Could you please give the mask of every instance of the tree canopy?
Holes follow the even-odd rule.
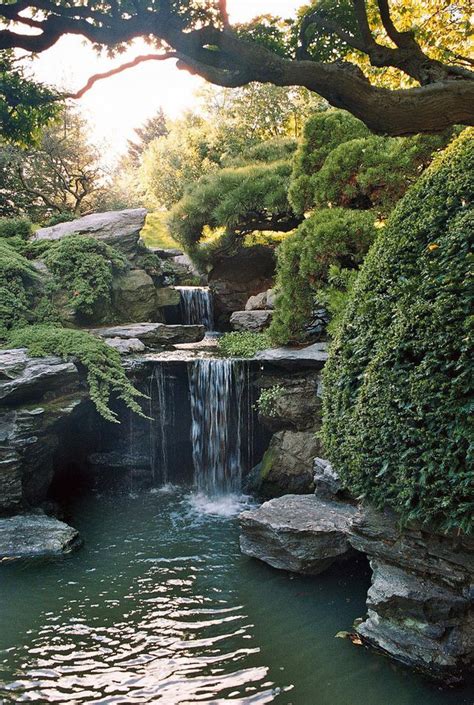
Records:
[[[389,0],[318,0],[302,7],[296,22],[286,22],[274,17],[260,17],[245,25],[230,26],[225,0],[91,0],[87,3],[63,2],[52,3],[48,0],[18,0],[0,4],[0,14],[5,26],[0,31],[0,50],[22,49],[32,53],[44,52],[66,33],[84,36],[97,47],[116,53],[138,36],[145,38],[155,51],[127,63],[127,68],[142,61],[176,59],[179,66],[219,86],[240,87],[254,81],[282,86],[302,86],[322,96],[333,106],[347,109],[376,133],[398,135],[438,131],[457,123],[474,124],[474,86],[473,59],[467,54],[469,43],[469,4],[462,1],[411,0],[389,4]],[[123,70],[118,68],[93,78],[75,95],[81,95],[96,79]]]

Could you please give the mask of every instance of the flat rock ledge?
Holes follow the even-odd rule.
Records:
[[[153,349],[158,346],[163,346],[188,343],[195,343],[201,341],[205,335],[205,328],[201,325],[169,325],[161,323],[152,323],[144,322],[108,327],[90,329],[90,333],[102,338],[107,341],[114,341],[109,344],[125,354],[131,352],[140,352],[138,343],[142,343],[145,347]],[[128,345],[122,341],[129,341]]]
[[[435,534],[414,525],[401,529],[394,514],[376,511],[369,507],[356,507],[344,501],[335,501],[319,495],[287,495],[272,500],[240,515],[241,532],[240,545],[244,554],[261,560],[276,568],[306,574],[319,574],[335,561],[347,558],[352,551],[366,554],[372,569],[372,583],[367,596],[367,614],[356,630],[364,642],[391,657],[436,679],[449,683],[464,680],[474,670],[474,541],[473,537]],[[323,474],[327,474],[327,467],[323,467]]]
[[[55,518],[40,514],[26,514],[0,519],[0,561],[26,558],[45,557],[60,557],[71,553],[82,545],[82,541],[77,530]]]
[[[314,575],[322,572],[336,560],[347,558],[352,552],[347,536],[348,528],[357,509],[350,505],[324,500],[312,495],[286,495],[264,503],[259,508],[243,512],[240,516],[241,533],[240,546],[244,554],[261,560],[276,568],[306,574]]]
[[[323,342],[319,342],[302,348],[283,347],[266,349],[257,353],[254,358],[264,363],[268,363],[275,367],[288,370],[309,369],[321,370],[324,366],[328,357],[327,344]]]

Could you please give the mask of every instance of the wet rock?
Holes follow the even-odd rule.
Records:
[[[273,312],[268,310],[247,310],[245,311],[239,311],[232,313],[230,320],[230,324],[234,331],[241,331],[260,332],[270,325]]]
[[[60,223],[54,226],[38,229],[34,235],[34,240],[58,240],[68,235],[74,234],[87,235],[115,247],[132,260],[138,252],[139,235],[144,225],[147,211],[143,208],[125,210],[91,214],[69,222]]]
[[[146,347],[152,348],[158,345],[171,345],[181,343],[194,343],[203,339],[205,335],[205,328],[201,325],[168,325],[160,323],[136,323],[127,325],[91,329],[90,332],[105,339],[114,338],[128,339],[135,338],[144,343]]]
[[[287,495],[267,502],[256,509],[243,512],[239,518],[241,528],[240,547],[244,554],[261,560],[276,568],[306,574],[317,574],[323,571],[336,560],[348,557],[352,553],[347,538],[348,528],[356,511],[354,507],[345,504],[325,501],[312,495],[303,496]]]
[[[261,490],[264,495],[272,497],[288,493],[302,494],[309,493],[314,491],[312,464],[314,456],[320,452],[320,443],[315,434],[314,428],[303,431],[294,431],[286,430],[275,433],[272,437],[269,447],[262,460],[261,471]]]
[[[158,314],[156,297],[157,291],[154,285],[153,279],[142,269],[133,269],[125,273],[114,278],[112,284],[112,302],[116,321],[131,322],[155,321]]]
[[[77,368],[72,362],[67,362],[58,357],[48,356],[49,357],[31,358],[25,349],[19,348],[18,349],[0,350],[0,398],[5,405],[41,397],[46,392],[53,394],[62,390],[71,384],[78,385],[79,379]]]
[[[70,526],[54,518],[41,514],[26,514],[0,519],[0,561],[6,559],[41,557],[53,557],[62,556],[70,553],[81,546],[82,541],[77,530]]]
[[[335,499],[342,491],[342,487],[339,476],[332,466],[327,460],[317,457],[315,457],[313,463],[314,480],[315,494],[320,497],[327,499]]]
[[[327,348],[327,344],[323,342],[319,342],[303,348],[294,348],[288,347],[270,348],[257,353],[254,358],[264,363],[267,363],[277,367],[290,370],[305,369],[322,369],[328,357]]]

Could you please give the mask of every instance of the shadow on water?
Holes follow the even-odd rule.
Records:
[[[355,617],[364,615],[366,590],[370,579],[366,561],[342,565],[314,579],[289,575],[242,556],[238,549],[237,503],[209,502],[168,485],[132,498],[126,495],[88,496],[69,507],[74,523],[85,538],[85,547],[65,561],[11,564],[0,566],[0,702],[126,704],[160,702],[166,705],[206,704],[349,705],[473,705],[472,692],[442,690],[380,656],[333,636],[340,630],[349,629]]]

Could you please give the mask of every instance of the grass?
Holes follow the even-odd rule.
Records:
[[[141,233],[141,239],[143,240],[147,247],[153,247],[167,249],[181,249],[180,245],[169,234],[166,222],[168,213],[161,211],[157,212],[149,213],[146,219],[145,225]]]

